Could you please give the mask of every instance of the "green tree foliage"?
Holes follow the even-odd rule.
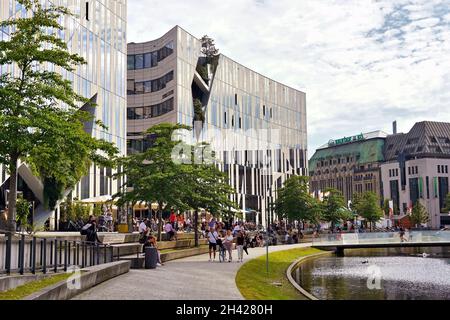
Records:
[[[92,161],[109,161],[111,155],[118,151],[108,143],[93,138],[83,130],[85,122],[93,119],[89,113],[80,110],[81,105],[89,103],[87,99],[77,94],[72,88],[72,82],[64,79],[60,73],[44,68],[48,65],[54,66],[54,70],[63,70],[71,72],[77,67],[85,63],[82,57],[70,53],[64,40],[59,38],[59,34],[64,28],[59,22],[67,15],[72,15],[67,8],[51,4],[44,6],[40,0],[17,0],[30,15],[0,22],[0,27],[13,30],[9,40],[0,41],[0,65],[13,65],[16,72],[4,73],[0,76],[0,161],[8,170],[10,174],[9,213],[8,217],[9,227],[15,229],[17,189],[17,173],[19,161],[25,161],[39,174],[44,182],[48,206],[52,207],[58,197],[62,196],[60,190],[74,185],[86,171]],[[96,125],[103,126],[98,121]]]
[[[379,221],[384,216],[382,208],[380,206],[380,201],[376,193],[372,192],[364,192],[366,193],[359,194],[354,197],[353,204],[353,210],[360,216],[364,218],[371,224],[371,228],[373,228],[373,224]]]
[[[204,114],[202,102],[198,99],[194,99],[194,121],[201,121],[203,124],[205,121],[205,114]]]
[[[28,221],[31,211],[32,204],[21,196],[19,196],[17,200],[17,220],[22,228],[26,228],[28,224]]]
[[[449,213],[450,211],[450,193],[446,195],[443,211],[445,213]]]
[[[425,207],[418,201],[414,207],[413,206],[412,212],[410,218],[411,224],[417,227],[423,224],[425,224],[429,222],[429,215]]]
[[[340,191],[335,189],[329,189],[325,191],[325,195],[323,203],[323,219],[326,221],[331,222],[332,229],[334,229],[336,223],[347,220],[352,219],[352,213],[347,209],[344,197]]]
[[[388,199],[386,199],[383,204],[383,212],[385,216],[389,217],[390,213],[390,208],[389,204],[390,200]]]
[[[203,208],[215,214],[220,214],[227,211],[235,205],[228,198],[235,191],[228,185],[228,177],[218,169],[214,164],[207,161],[197,161],[204,159],[195,155],[199,149],[203,152],[208,146],[198,146],[194,148],[183,143],[175,134],[181,130],[192,130],[187,126],[164,123],[155,126],[147,131],[148,135],[155,137],[151,148],[143,153],[131,155],[119,161],[123,168],[123,172],[118,176],[126,176],[128,181],[124,186],[124,190],[113,197],[120,198],[119,206],[128,202],[133,203],[145,202],[150,203],[158,203],[160,222],[163,208],[171,208],[182,211],[192,209],[196,210]],[[159,230],[159,239],[161,234],[161,224]]]
[[[201,38],[202,47],[201,52],[209,59],[211,59],[215,57],[219,54],[219,49],[217,49],[215,43],[214,39],[213,39],[207,35],[206,35]]]
[[[309,179],[308,177],[300,176],[293,176],[287,180],[282,188],[278,190],[278,196],[274,208],[279,217],[293,220],[318,222],[316,221],[320,219],[321,212],[320,207],[320,203],[315,200],[309,193],[308,187]]]

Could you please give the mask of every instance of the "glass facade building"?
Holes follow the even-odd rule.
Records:
[[[245,67],[222,54],[215,58],[215,64],[204,64],[205,56],[201,53],[202,45],[201,41],[181,28],[176,26],[161,38],[145,43],[129,43],[128,51],[128,153],[140,152],[149,146],[149,138],[142,133],[154,125],[164,122],[177,123],[194,126],[194,101],[198,99],[202,104],[205,116],[205,122],[193,130],[193,138],[211,143],[216,153],[220,168],[227,173],[236,192],[233,196],[241,211],[246,213],[246,220],[264,224],[268,216],[272,222],[277,216],[269,211],[269,203],[275,199],[276,191],[290,175],[307,175],[307,143],[306,94],[275,81]],[[152,89],[155,79],[164,79],[156,91]],[[155,106],[161,105],[165,106],[155,111]],[[152,86],[145,84],[152,81]]]
[[[127,0],[44,0],[40,3],[51,3],[69,8],[76,15],[64,17],[60,23],[66,28],[58,34],[67,44],[70,51],[80,55],[86,60],[87,64],[79,67],[73,72],[55,69],[53,65],[44,65],[44,67],[61,73],[63,77],[71,81],[76,91],[80,94],[96,103],[97,107],[91,110],[97,120],[101,120],[107,127],[107,132],[94,123],[88,128],[94,136],[113,143],[119,148],[121,155],[126,155],[126,83],[127,57],[126,59],[127,43],[126,31],[127,23]],[[110,176],[113,172],[109,169],[92,166],[89,173],[75,188],[72,193],[73,197],[80,199],[85,199],[111,195],[116,192],[120,181],[114,181]],[[14,17],[24,17],[28,14],[24,8],[14,0],[0,0],[0,19],[4,20]],[[11,31],[3,28],[0,32],[0,39],[7,40]],[[13,66],[0,66],[0,72],[16,72]],[[8,179],[7,175],[2,175],[2,185]]]

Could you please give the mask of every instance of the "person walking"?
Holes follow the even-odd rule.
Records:
[[[401,226],[399,231],[400,239],[401,243],[406,242],[407,242],[406,238],[405,237],[405,229],[402,227]]]
[[[228,260],[231,264],[232,260],[232,250],[234,238],[232,234],[231,230],[227,230],[226,236],[225,236],[223,244],[224,244],[226,251],[227,249],[229,259]]]
[[[209,257],[210,257],[209,261],[211,262],[215,261],[216,257],[217,247],[217,240],[219,236],[217,232],[214,228],[211,227],[209,232],[208,232],[207,236],[209,243]],[[213,256],[214,258],[211,257]]]
[[[243,231],[239,231],[237,238],[237,242],[238,260],[237,262],[239,263],[240,261],[242,264],[243,260],[243,257],[245,237],[244,236]]]

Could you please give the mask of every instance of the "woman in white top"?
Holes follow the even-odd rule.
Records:
[[[231,230],[227,230],[227,233],[224,239],[224,243],[223,241],[224,246],[228,253],[229,258],[229,262],[232,262],[232,250],[234,238],[232,234]]]

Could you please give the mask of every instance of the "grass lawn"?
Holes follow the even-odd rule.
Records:
[[[54,276],[41,280],[37,281],[33,281],[26,284],[5,292],[0,292],[0,300],[20,300],[26,297],[47,287],[68,279],[72,274],[68,273],[64,273],[62,274],[58,274]]]
[[[237,286],[245,299],[250,300],[306,300],[290,283],[286,276],[286,272],[290,265],[296,260],[301,257],[318,253],[322,251],[311,248],[299,248],[290,250],[271,253],[269,256],[269,275],[266,271],[266,255],[250,261],[242,266],[236,277]]]

